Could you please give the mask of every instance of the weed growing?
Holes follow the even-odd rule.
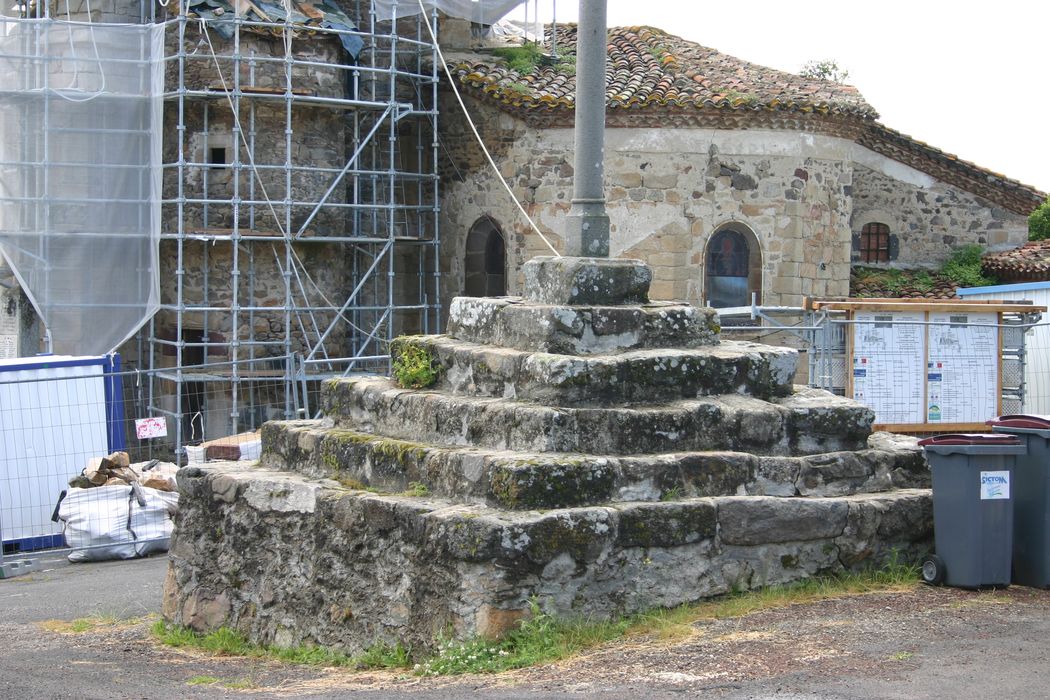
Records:
[[[159,620],[153,627],[154,636],[163,643],[174,647],[191,647],[219,655],[262,656],[291,663],[355,669],[410,669],[419,676],[440,676],[473,673],[493,673],[566,659],[602,644],[629,637],[646,637],[666,641],[692,636],[695,623],[705,620],[745,616],[759,611],[866,593],[910,590],[919,584],[917,568],[894,559],[881,569],[816,578],[793,584],[732,593],[716,599],[599,622],[558,618],[544,612],[538,601],[531,601],[528,616],[502,639],[495,641],[478,638],[462,641],[444,640],[434,655],[414,661],[411,650],[403,646],[376,645],[357,657],[314,646],[283,648],[253,645],[237,632],[224,628],[204,636]]]
[[[219,656],[265,657],[301,665],[332,667],[344,667],[360,670],[388,668],[408,668],[410,664],[410,650],[399,644],[394,646],[378,643],[359,656],[351,657],[341,652],[317,646],[278,647],[252,644],[241,633],[224,627],[207,634],[200,634],[186,628],[159,620],[152,627],[153,636],[163,644],[178,648],[189,648],[203,651]]]
[[[394,357],[392,365],[393,376],[398,385],[407,389],[422,389],[433,385],[437,380],[438,372],[434,365],[434,358],[426,348],[417,345],[406,343],[395,343],[394,348]]]

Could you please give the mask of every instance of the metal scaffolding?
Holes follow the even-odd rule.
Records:
[[[439,333],[437,52],[422,15],[411,12],[380,20],[371,0],[282,0],[272,3],[177,0],[164,5],[138,0],[112,0],[101,10],[85,0],[61,0],[21,7],[23,19],[151,23],[164,26],[164,98],[160,251],[161,309],[122,354],[150,378],[148,412],[171,418],[175,451],[190,439],[209,438],[253,429],[266,419],[312,416],[319,380],[355,371],[388,372],[390,339],[403,333]]]

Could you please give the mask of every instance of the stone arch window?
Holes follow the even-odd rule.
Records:
[[[465,271],[464,294],[468,296],[506,296],[506,248],[504,235],[498,223],[492,218],[486,215],[478,219],[471,228],[467,236],[465,256]]]
[[[891,258],[891,240],[889,226],[879,222],[872,222],[864,225],[861,230],[858,248],[860,262],[873,263],[889,262]]]
[[[738,224],[734,224],[722,228],[713,235],[708,243],[705,258],[705,300],[710,307],[720,308],[751,305],[752,293],[761,301],[761,256],[757,238],[748,228]]]

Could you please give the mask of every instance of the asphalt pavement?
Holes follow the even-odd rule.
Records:
[[[261,659],[218,657],[160,646],[148,631],[159,612],[167,558],[162,555],[142,560],[49,565],[29,575],[0,581],[0,686],[4,698],[187,698],[191,697],[432,698],[490,698],[504,700],[543,698],[704,698],[791,700],[858,698],[1046,698],[1050,690],[1050,592],[1017,587],[997,592],[977,592],[919,586],[907,592],[859,596],[760,612],[740,618],[699,621],[684,640],[632,639],[601,647],[574,660],[497,675],[424,680],[405,672],[354,672],[293,665]],[[83,619],[97,622],[76,633],[62,623]]]

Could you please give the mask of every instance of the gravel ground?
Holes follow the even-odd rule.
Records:
[[[360,673],[291,665],[255,659],[221,658],[158,646],[149,635],[150,618],[158,609],[165,562],[161,559],[68,566],[0,583],[0,688],[11,698],[171,698],[227,696],[404,698],[408,697],[565,698],[616,697],[629,698],[834,698],[1047,697],[1050,691],[1050,592],[1018,587],[991,593],[920,587],[901,593],[871,594],[765,611],[739,618],[700,622],[675,639],[634,638],[607,645],[570,661],[496,675],[423,680],[403,673]],[[65,620],[102,615],[115,621],[81,633],[60,632],[45,620]],[[207,676],[218,681],[199,684]]]

